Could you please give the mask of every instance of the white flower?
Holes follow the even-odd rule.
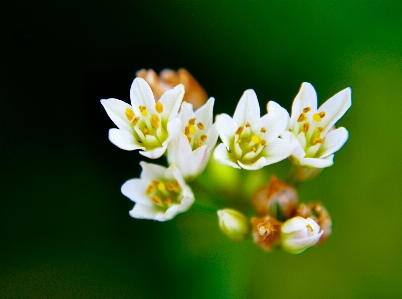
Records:
[[[117,99],[100,100],[109,116],[119,129],[114,128],[109,130],[109,140],[118,147],[125,150],[143,150],[139,153],[149,158],[155,159],[161,157],[164,153],[170,140],[176,137],[180,130],[180,120],[176,117],[184,94],[184,88],[181,84],[170,90],[164,93],[158,102],[155,101],[152,91],[146,81],[141,78],[137,78],[133,81],[130,92],[131,105]]]
[[[253,90],[246,90],[242,96],[236,108],[233,119],[229,115],[225,114],[218,115],[216,119],[217,126],[220,137],[223,143],[219,144],[214,152],[214,158],[220,163],[237,168],[243,168],[249,170],[256,170],[270,164],[278,162],[288,157],[291,153],[293,149],[290,143],[278,137],[286,128],[289,117],[288,112],[277,103],[270,101],[267,106],[268,113],[260,118],[260,110],[257,96]]]
[[[167,168],[158,165],[141,162],[142,171],[140,179],[133,179],[129,180],[122,185],[121,192],[131,200],[136,203],[134,207],[130,212],[130,217],[141,219],[153,219],[159,221],[166,221],[171,219],[179,213],[186,211],[190,208],[194,201],[194,196],[190,188],[186,185],[178,168],[173,165]]]
[[[217,211],[219,219],[219,225],[222,232],[228,237],[232,240],[236,242],[241,242],[245,240],[249,234],[250,230],[250,226],[248,220],[245,215],[236,210],[232,209],[223,209]]]
[[[310,247],[316,244],[322,235],[324,231],[320,231],[320,227],[313,219],[309,218],[306,219],[299,216],[297,216],[288,220],[282,225],[281,230],[281,245],[284,250],[292,254],[298,254],[304,251]]]
[[[285,131],[282,135],[283,138],[290,141],[296,147],[290,158],[293,163],[299,166],[304,166],[318,168],[330,167],[333,163],[334,153],[340,149],[348,139],[348,133],[346,129],[342,127],[335,129],[334,124],[341,118],[351,105],[351,89],[347,88],[341,91],[329,99],[317,110],[317,96],[313,86],[309,83],[303,83],[299,92],[294,100],[292,107],[292,113],[289,125],[289,131]]]
[[[217,141],[218,135],[215,124],[213,126],[213,111],[214,99],[210,98],[206,104],[205,104],[194,113],[192,104],[183,102],[178,117],[181,121],[182,127],[182,131],[175,139],[171,141],[168,147],[168,162],[177,166],[186,180],[191,180],[198,176],[204,169],[210,157],[211,152]]]

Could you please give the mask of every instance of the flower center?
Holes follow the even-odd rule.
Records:
[[[255,132],[251,129],[251,125],[247,122],[244,126],[240,126],[235,133],[233,144],[232,156],[237,160],[242,160],[251,163],[257,161],[261,152],[264,148],[266,144],[266,140],[261,138],[262,133],[266,133],[266,128],[262,127],[259,132]]]
[[[192,148],[194,150],[202,146],[205,141],[207,140],[208,136],[207,134],[204,134],[205,128],[204,124],[198,121],[196,125],[196,118],[194,117],[189,120],[187,126],[186,124],[184,132],[187,137],[188,141]]]
[[[170,181],[167,180],[165,181],[154,180],[147,188],[145,193],[150,199],[153,203],[161,207],[167,208],[173,204],[179,203],[178,199],[181,192],[181,188],[179,184],[176,180]]]
[[[130,123],[134,130],[134,136],[137,141],[145,146],[146,148],[151,149],[161,147],[163,142],[165,141],[168,135],[166,125],[161,120],[160,115],[163,111],[163,104],[159,102],[156,102],[155,107],[157,114],[150,114],[145,106],[139,106],[140,115],[136,116],[134,112],[131,108],[126,108],[125,114]]]

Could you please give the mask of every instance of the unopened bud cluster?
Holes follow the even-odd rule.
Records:
[[[270,100],[266,106],[267,112],[262,115],[256,93],[250,89],[245,91],[239,101],[233,116],[224,113],[217,115],[214,122],[213,109],[215,98],[207,98],[206,92],[188,71],[181,69],[176,72],[171,70],[163,70],[159,76],[152,70],[139,70],[130,90],[130,104],[115,98],[100,100],[107,114],[117,127],[109,130],[109,140],[122,150],[138,150],[141,155],[150,159],[158,159],[165,155],[167,162],[166,166],[141,161],[142,172],[139,178],[130,179],[123,184],[121,192],[135,203],[130,213],[133,218],[166,221],[187,210],[197,201],[189,182],[200,180],[206,187],[205,176],[200,176],[207,166],[211,156],[224,167],[234,169],[241,173],[222,177],[216,169],[207,173],[217,176],[207,180],[221,182],[219,189],[241,182],[238,178],[248,171],[258,170],[288,158],[293,165],[287,182],[283,182],[273,175],[270,182],[256,190],[253,197],[243,200],[255,208],[254,216],[229,208],[217,210],[219,227],[226,236],[237,243],[250,238],[266,252],[278,247],[292,254],[297,254],[326,239],[331,233],[332,221],[326,209],[319,203],[300,203],[296,186],[319,175],[323,169],[333,164],[334,153],[340,149],[348,139],[348,131],[343,127],[335,128],[335,124],[351,106],[351,90],[347,88],[338,93],[318,108],[315,90],[310,83],[303,83],[299,92],[294,100],[290,114],[276,102]],[[220,191],[209,189],[212,193]]]

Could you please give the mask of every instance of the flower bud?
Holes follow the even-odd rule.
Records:
[[[296,216],[288,220],[282,225],[281,230],[281,244],[283,249],[289,253],[294,254],[298,254],[304,251],[310,247],[316,244],[322,235],[324,231],[320,231],[320,227],[313,219],[309,218],[306,219],[300,216]]]
[[[233,209],[223,209],[217,211],[219,219],[219,225],[222,232],[228,237],[232,240],[236,242],[242,242],[248,237],[250,229],[249,227],[248,220],[245,215]]]
[[[298,196],[296,190],[291,186],[287,184],[282,182],[275,176],[271,176],[271,180],[270,183],[260,188],[255,194],[253,198],[252,202],[257,212],[260,216],[269,215],[279,220],[285,220],[293,216],[298,200]]]
[[[251,218],[253,241],[265,251],[270,251],[279,244],[279,240],[281,223],[277,221],[277,220],[270,216],[268,216],[261,218]]]
[[[317,243],[321,243],[328,238],[332,231],[332,221],[330,216],[327,210],[319,203],[312,203],[310,204],[301,204],[297,207],[296,212],[296,216],[300,216],[304,218],[310,218],[314,220],[321,228],[324,232],[322,236]]]

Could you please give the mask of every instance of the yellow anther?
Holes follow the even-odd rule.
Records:
[[[323,139],[318,137],[316,138],[314,138],[312,142],[314,145],[318,144],[319,143],[323,143]]]
[[[137,117],[136,117],[132,120],[131,125],[134,126],[137,124],[140,118],[139,116]]]
[[[152,201],[157,204],[161,204],[162,202],[161,198],[157,196],[153,196],[151,197],[151,201]]]
[[[305,120],[306,118],[304,113],[301,113],[298,119],[297,118],[297,122],[301,122]]]
[[[197,126],[200,130],[204,130],[204,126],[200,121],[197,125]]]
[[[160,125],[160,120],[158,116],[154,114],[151,117],[151,122],[152,126],[156,129],[158,129]]]
[[[165,200],[165,204],[166,204],[170,205],[172,202],[173,201],[169,198],[166,198]]]
[[[256,147],[254,145],[251,149],[251,151],[255,152],[256,151]]]
[[[175,180],[174,183],[175,188],[178,189],[180,188],[180,186],[177,180]]]
[[[190,127],[187,125],[185,128],[185,133],[184,131],[185,135],[191,134],[190,133]]]
[[[320,112],[319,115],[321,118],[324,118],[326,114],[326,112]]]
[[[151,184],[147,187],[146,191],[146,195],[149,196],[153,191],[155,186],[152,184]]]
[[[159,183],[159,181],[155,180],[153,180],[152,183],[152,185],[157,186]]]
[[[148,112],[145,106],[139,106],[139,108],[143,116],[146,117],[148,116]]]
[[[266,143],[266,140],[261,140],[261,144],[262,146],[266,145],[267,141]]]
[[[197,140],[196,139],[195,143],[197,147],[201,147],[203,145],[201,141]]]
[[[307,226],[306,224],[306,228],[311,232],[313,232],[313,229],[309,223]]]
[[[317,133],[321,133],[324,129],[323,127],[318,127],[317,129]]]
[[[315,113],[313,116],[314,121],[319,122],[321,120],[321,116],[319,114]]]
[[[170,182],[168,182],[170,181],[166,182],[166,187],[168,191],[172,191],[175,190],[175,186]]]
[[[160,182],[157,187],[159,191],[164,191],[166,188],[165,184],[162,182]]]
[[[256,144],[258,144],[260,142],[260,138],[256,135],[254,135],[250,138],[252,139],[250,140]]]
[[[142,131],[144,135],[146,135],[150,133],[150,132],[148,128],[144,128]]]
[[[235,133],[235,134],[240,135],[243,131],[243,127],[241,126],[240,126]]]
[[[207,140],[208,136],[205,134],[204,134],[200,136],[201,141],[204,142]]]
[[[245,125],[247,128],[251,126],[249,122],[248,121]]]
[[[191,143],[192,139],[191,137],[186,137],[188,138],[188,142]]]
[[[126,108],[125,113],[126,116],[129,121],[131,121],[135,115],[132,109],[130,108]]]
[[[261,130],[262,133],[265,133],[266,132],[266,128],[264,127],[262,127]]]
[[[190,124],[188,125],[194,125],[195,123],[196,118],[191,118],[188,123]]]
[[[189,131],[192,135],[193,134],[196,132],[196,129],[194,125],[190,125],[189,127]]]
[[[242,142],[242,140],[240,139],[236,142],[240,145]]]
[[[162,113],[163,111],[163,104],[160,102],[156,102],[155,106],[155,110],[159,113]]]
[[[309,123],[304,123],[303,128],[303,132],[307,132],[309,128],[310,124],[309,126]]]
[[[307,107],[303,109],[304,114],[305,113],[309,113],[307,112],[311,111],[311,107]]]

